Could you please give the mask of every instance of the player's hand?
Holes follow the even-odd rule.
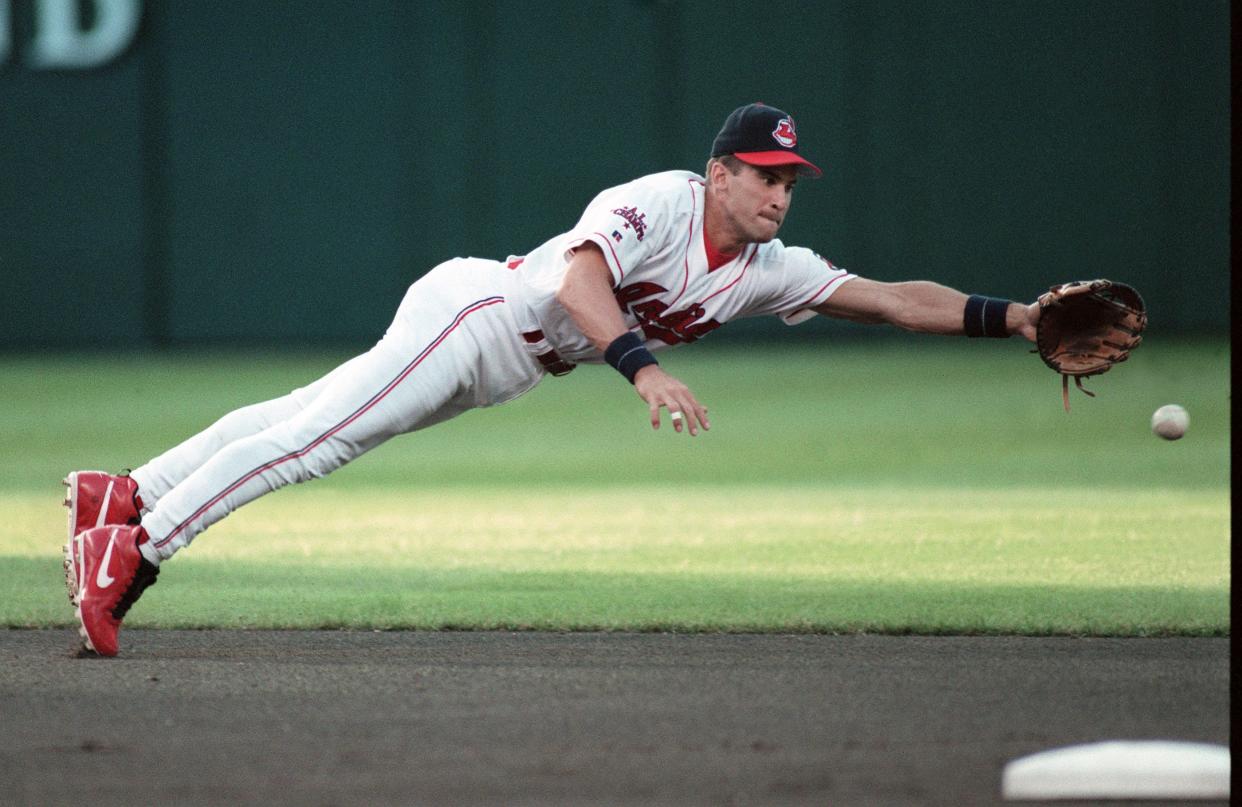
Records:
[[[652,428],[657,430],[660,425],[660,408],[667,408],[675,431],[681,433],[685,427],[691,436],[696,436],[700,427],[706,431],[710,428],[706,408],[701,405],[686,385],[664,371],[657,365],[649,365],[640,369],[635,378],[635,387],[637,392],[649,405]]]

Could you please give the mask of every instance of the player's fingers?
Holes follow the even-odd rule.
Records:
[[[695,400],[694,406],[697,419],[705,431],[710,429],[710,423],[707,417],[707,409]]]
[[[697,436],[699,428],[708,430],[710,425],[706,415],[707,410],[689,393],[680,406],[679,411],[683,414],[686,424],[691,436]]]
[[[650,421],[653,429],[658,430],[660,426],[660,404],[657,402],[652,402],[649,406]]]
[[[683,423],[686,421],[685,416],[681,410],[677,408],[677,404],[669,404],[669,416],[675,432],[680,433],[683,429]],[[691,434],[694,430],[693,422],[690,425]]]
[[[703,409],[691,396],[686,400],[670,406],[670,414],[676,412],[678,416],[673,419],[676,430],[680,432],[684,423],[685,428],[691,436],[697,436],[699,428],[703,425]]]

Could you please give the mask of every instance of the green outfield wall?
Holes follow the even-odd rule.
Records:
[[[456,255],[517,255],[570,226],[595,191],[640,174],[671,168],[702,169],[711,138],[730,109],[755,99],[787,109],[797,118],[803,151],[827,170],[822,180],[800,184],[782,239],[812,248],[860,274],[886,280],[928,277],[970,290],[1030,300],[1052,282],[1090,276],[1125,278],[1140,287],[1149,300],[1153,333],[1225,332],[1229,324],[1230,6],[1217,0],[743,3],[640,0],[527,2],[0,0],[0,347],[367,342],[382,334],[406,286],[434,264]]]

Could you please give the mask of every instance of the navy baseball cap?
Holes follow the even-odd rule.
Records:
[[[799,175],[819,177],[823,171],[798,153],[798,140],[793,118],[782,110],[759,103],[753,103],[735,109],[726,119],[712,146],[711,158],[729,154],[750,165],[765,166],[797,165]]]

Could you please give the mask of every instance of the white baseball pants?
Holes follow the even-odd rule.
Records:
[[[455,259],[440,265],[410,286],[387,333],[371,350],[343,364],[319,380],[282,397],[233,411],[205,430],[132,472],[146,508],[142,523],[152,540],[144,548],[165,559],[192,541],[195,536],[246,503],[283,486],[326,475],[392,437],[442,422],[472,408],[501,404],[533,388],[546,373],[519,337],[529,317],[517,294],[517,276],[500,263],[478,259]]]

